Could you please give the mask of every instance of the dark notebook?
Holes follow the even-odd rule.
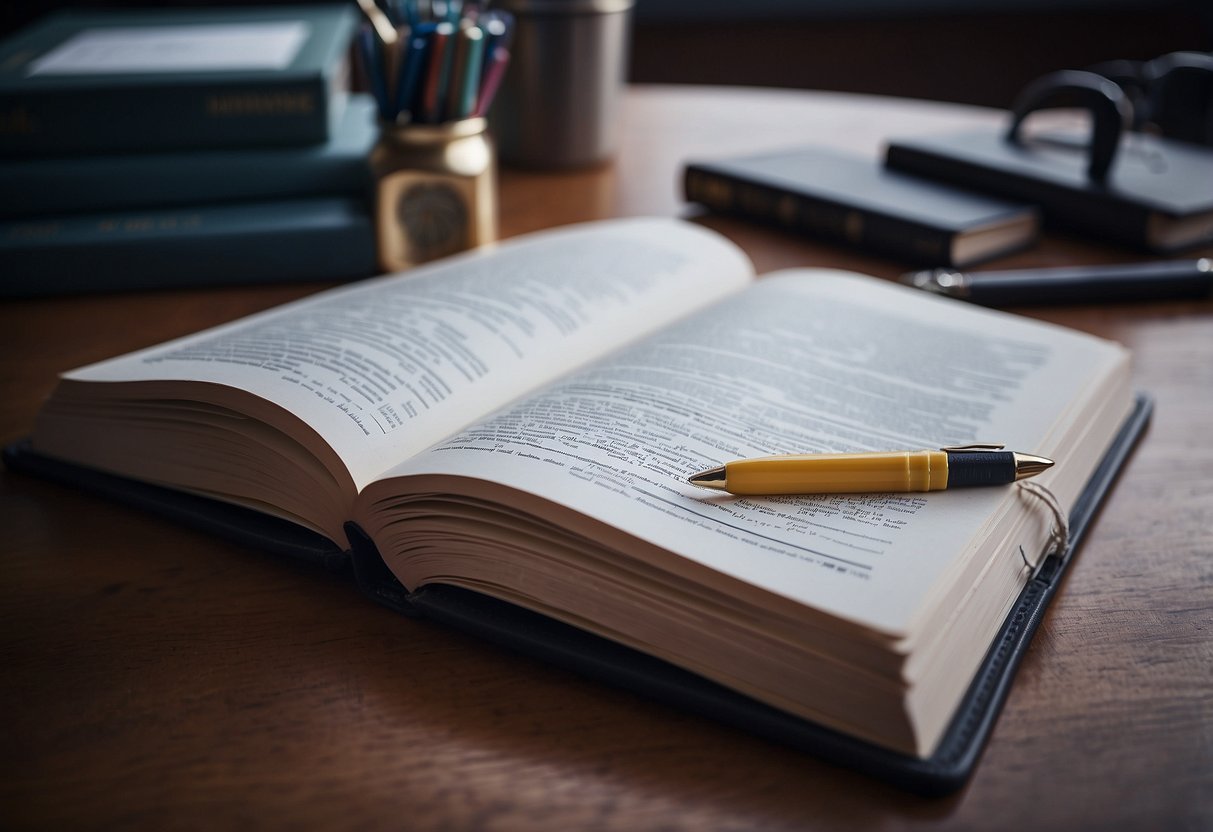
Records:
[[[692,161],[685,167],[684,196],[711,209],[777,225],[791,231],[925,265],[963,266],[1002,255],[1032,243],[1038,234],[1038,219],[1034,208],[886,170],[877,161],[818,147],[801,147],[769,153],[711,161]]]
[[[1107,243],[1121,244],[1165,253],[1213,240],[1213,149],[1138,133],[1125,133],[1104,182],[1092,181],[1088,175],[1087,135],[1083,132],[1044,133],[1020,144],[1007,141],[1002,130],[991,129],[949,135],[891,141],[887,153],[887,165],[894,170],[970,187],[1007,198],[1033,202],[1041,207],[1047,225],[1092,235]]]

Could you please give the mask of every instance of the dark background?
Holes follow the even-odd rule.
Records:
[[[749,20],[668,20],[644,11],[645,0],[639,0],[631,76],[638,81],[763,85],[884,94],[1009,108],[1018,90],[1040,75],[1059,69],[1081,69],[1103,61],[1119,59],[1147,60],[1172,51],[1213,51],[1213,3],[1208,0],[1156,0],[1152,2],[1084,2],[1080,0],[933,0],[917,3],[892,0],[767,0],[756,5],[785,8],[782,16],[773,8],[761,17],[752,12]],[[750,3],[734,3],[732,8],[752,10]],[[679,0],[656,0],[672,5]]]
[[[894,95],[1007,107],[1025,83],[1052,70],[1084,68],[1108,59],[1148,59],[1176,50],[1213,51],[1213,3],[1208,0],[922,0],[916,3],[896,0],[636,0],[630,79],[637,82],[729,84],[806,88]],[[0,32],[8,33],[54,9],[68,7],[225,5],[221,3],[80,0],[76,2],[6,3],[0,13]]]

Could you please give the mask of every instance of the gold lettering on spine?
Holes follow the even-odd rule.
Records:
[[[216,94],[208,95],[206,99],[206,112],[209,117],[216,118],[255,116],[279,116],[312,114],[316,109],[315,97],[310,91],[302,92],[247,92]]]
[[[31,135],[37,133],[40,127],[38,119],[22,106],[18,105],[10,110],[0,110],[0,134],[7,135]]]
[[[731,185],[727,182],[694,170],[688,181],[688,190],[690,198],[712,208],[721,209],[729,208],[733,200],[733,193]]]

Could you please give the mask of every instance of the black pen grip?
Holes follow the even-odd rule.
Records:
[[[948,452],[948,471],[947,488],[1000,485],[1012,483],[1018,478],[1014,452],[1004,451],[965,451],[963,452]]]
[[[1167,298],[1193,298],[1207,296],[1213,286],[1213,266],[1207,258],[1202,260],[1170,261],[1091,267],[1078,267],[1001,271],[971,272],[967,274],[967,300],[984,305],[993,306],[1157,300]]]

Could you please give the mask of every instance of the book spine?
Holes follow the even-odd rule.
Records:
[[[1075,231],[1139,248],[1151,249],[1148,239],[1148,212],[1141,208],[1118,201],[1105,189],[1082,189],[1023,179],[915,148],[891,143],[887,150],[886,165],[891,169],[997,196],[1038,205],[1045,227]]]
[[[71,293],[362,278],[376,272],[373,227],[364,200],[312,199],[173,210],[81,216],[0,223],[0,297],[12,298]]]
[[[752,219],[827,241],[885,254],[916,263],[951,266],[953,234],[902,219],[756,183],[691,164],[684,174],[684,194],[687,201],[697,202],[714,211]]]
[[[0,95],[0,155],[24,156],[83,153],[306,144],[325,141],[329,133],[330,117],[327,78],[319,75],[217,86],[194,84],[142,86],[88,90],[47,90],[36,93]]]
[[[423,614],[414,604],[412,594],[399,581],[386,565],[372,539],[356,523],[349,521],[344,526],[350,547],[349,552],[356,584],[363,594],[376,603],[410,617],[419,617]]]

